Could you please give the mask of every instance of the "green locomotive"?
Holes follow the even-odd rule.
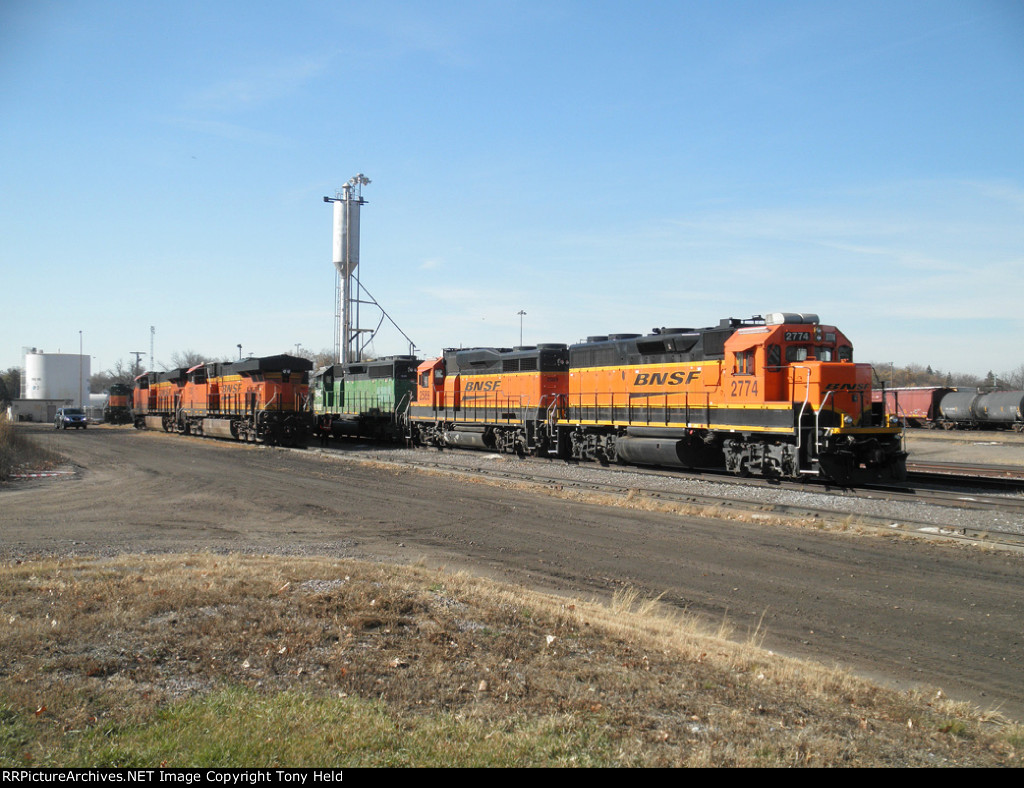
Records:
[[[310,383],[310,400],[318,431],[322,439],[345,436],[372,439],[398,439],[404,434],[399,421],[416,397],[416,372],[419,361],[415,356],[390,356],[379,359],[327,366],[313,373]]]

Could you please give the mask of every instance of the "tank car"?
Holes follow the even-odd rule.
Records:
[[[307,405],[309,377],[312,362],[288,354],[229,362],[209,362],[182,369],[144,374],[135,380],[135,426],[201,436],[208,436],[271,444],[292,445],[302,440],[308,433],[311,421]]]
[[[815,314],[776,313],[747,320],[725,319],[713,328],[656,328],[650,335],[626,334],[593,337],[572,346],[543,345],[536,348],[451,350],[419,367],[416,403],[409,409],[410,437],[419,442],[561,456],[578,460],[728,469],[738,474],[789,478],[813,476],[844,482],[906,476],[901,427],[871,403],[871,365],[852,363],[852,343],[833,326],[822,325]]]
[[[946,394],[940,399],[938,413],[940,425],[947,429],[954,429],[958,427],[972,427],[976,425],[973,406],[979,395],[976,389],[959,389]]]
[[[980,426],[988,428],[1000,428],[1013,429],[1018,432],[1024,431],[1024,391],[994,391],[989,393],[979,395],[972,405],[972,413],[976,421]]]

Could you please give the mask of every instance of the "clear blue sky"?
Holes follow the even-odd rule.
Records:
[[[521,309],[526,343],[575,341],[589,334],[648,331],[653,326],[697,326],[768,311],[814,311],[852,338],[856,360],[912,362],[979,374],[1011,370],[1024,361],[1024,3],[1016,0],[669,2],[509,1],[433,2],[174,2],[5,0],[0,7],[0,368],[21,364],[22,345],[76,353],[80,329],[95,372],[150,346],[149,327],[155,324],[157,362],[187,348],[218,357],[244,350],[258,355],[333,347],[332,209],[321,201],[359,171],[370,177],[362,226],[362,280],[428,357],[451,345],[518,345]],[[373,345],[378,354],[407,351],[397,332],[386,332]]]

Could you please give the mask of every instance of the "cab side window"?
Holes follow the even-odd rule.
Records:
[[[754,374],[755,349],[740,352],[735,354],[735,374],[748,375]]]

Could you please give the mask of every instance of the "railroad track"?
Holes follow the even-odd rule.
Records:
[[[942,462],[908,462],[908,480],[916,482],[928,482],[941,484],[990,489],[998,489],[1014,492],[1024,492],[1024,468],[1019,466],[983,465]]]
[[[422,457],[385,459],[384,463],[501,483],[538,487],[556,494],[589,494],[618,500],[625,506],[647,507],[655,505],[704,516],[738,517],[742,516],[771,517],[815,524],[829,523],[851,527],[1000,546],[1009,549],[1024,549],[1024,535],[1006,529],[947,526],[928,521],[830,508],[825,504],[828,498],[892,502],[939,507],[996,511],[1019,522],[1024,522],[1024,498],[981,494],[973,491],[928,483],[916,486],[914,482],[873,487],[847,488],[829,484],[763,480],[722,474],[636,467],[602,469],[608,476],[607,480],[577,479],[567,475],[564,462],[549,471],[544,467],[552,461],[526,458],[526,468],[512,468],[501,462],[492,467],[455,465],[438,459],[436,454],[422,452]],[[758,490],[765,489],[825,496],[822,505],[797,505],[757,499]],[[657,483],[666,480],[701,481],[720,488],[715,492],[678,491]],[[319,450],[326,456],[365,461],[340,450]]]

